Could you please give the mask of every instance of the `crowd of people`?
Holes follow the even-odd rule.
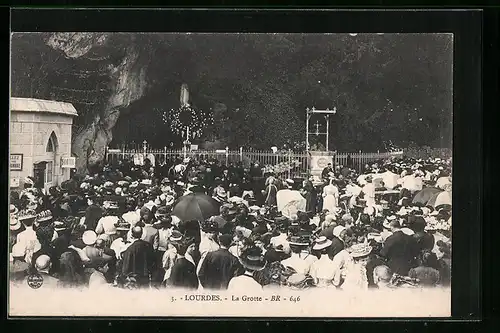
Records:
[[[20,192],[10,192],[10,279],[12,284],[25,284],[28,277],[37,274],[43,277],[43,287],[136,288],[173,288],[246,291],[255,291],[275,287],[298,289],[329,288],[352,290],[375,288],[411,288],[449,286],[451,274],[451,160],[399,158],[372,162],[359,173],[349,166],[328,165],[319,177],[287,179],[281,175],[264,173],[258,162],[247,168],[240,164],[226,166],[217,161],[176,158],[154,166],[147,159],[142,166],[126,160],[94,167],[84,176],[76,175],[70,180],[47,190],[36,188],[33,179],[27,178]],[[278,211],[278,198],[283,191],[297,191],[306,201],[304,210]],[[179,205],[187,206],[183,212]]]

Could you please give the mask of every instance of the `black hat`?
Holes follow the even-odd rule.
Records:
[[[172,217],[168,215],[167,215],[165,216],[164,216],[158,221],[153,224],[154,227],[159,228],[163,228],[163,227],[167,228],[171,227],[172,219]]]
[[[228,248],[231,243],[233,238],[232,235],[228,234],[223,234],[218,237],[219,241],[220,244]]]
[[[239,258],[240,263],[246,268],[250,270],[257,271],[264,269],[266,265],[266,261],[262,252],[260,248],[254,246],[246,249],[242,252]]]
[[[303,246],[308,246],[310,243],[310,236],[306,235],[293,235],[288,238],[288,241],[290,245]]]

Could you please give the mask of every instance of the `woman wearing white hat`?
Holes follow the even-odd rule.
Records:
[[[25,230],[23,226],[16,216],[12,214],[10,216],[9,224],[10,234],[9,232],[10,239],[9,250],[13,247],[16,242],[17,236],[19,234]]]
[[[342,289],[363,290],[368,289],[368,279],[366,269],[366,265],[368,261],[369,256],[373,248],[366,242],[364,243],[356,244],[352,245],[350,249],[348,249],[349,255],[350,253],[351,260],[346,261],[344,274],[345,274],[344,282],[341,287]]]
[[[16,247],[18,247],[20,252],[24,253],[25,261],[29,264],[31,264],[31,260],[33,256],[33,254],[41,249],[41,245],[35,232],[33,228],[33,223],[35,222],[36,216],[35,212],[29,210],[20,212],[18,216],[18,220],[24,224],[25,230],[17,235],[16,243]]]
[[[310,271],[310,275],[314,280],[316,287],[332,287],[336,271],[336,268],[333,262],[329,257],[328,252],[329,247],[332,245],[332,241],[328,239],[323,235],[315,240],[312,250],[316,251],[320,251],[321,256],[319,260],[314,262],[311,266]]]

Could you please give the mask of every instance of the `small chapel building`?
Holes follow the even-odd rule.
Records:
[[[73,118],[79,115],[72,104],[58,101],[11,97],[10,102],[10,133],[9,137],[10,145],[10,184],[11,190],[22,189],[25,177],[32,176],[35,180],[35,186],[46,189],[59,184],[70,178],[71,169],[75,167],[75,159],[71,154],[71,143]]]

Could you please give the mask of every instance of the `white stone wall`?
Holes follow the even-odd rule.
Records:
[[[23,171],[11,171],[10,177],[22,179],[33,174],[33,164],[43,161],[54,161],[54,175],[53,184],[59,184],[63,181],[69,179],[69,170],[62,169],[60,166],[61,156],[71,156],[71,135],[72,117],[58,114],[30,112],[22,112],[12,111],[10,119],[10,153],[19,153],[23,154]],[[57,138],[57,149],[56,154],[46,152],[46,147],[52,132],[54,132]]]

